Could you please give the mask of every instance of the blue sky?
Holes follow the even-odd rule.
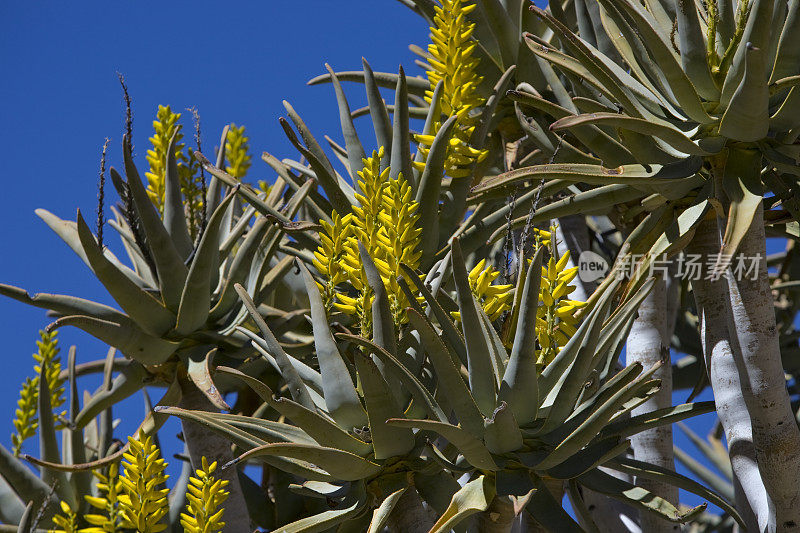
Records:
[[[170,104],[175,111],[196,105],[201,115],[206,152],[217,143],[222,126],[231,122],[246,125],[255,158],[248,179],[272,179],[272,174],[257,156],[264,149],[280,157],[297,157],[276,121],[283,114],[282,99],[290,101],[320,139],[326,133],[339,140],[339,124],[333,91],[329,85],[307,87],[305,81],[323,72],[326,61],[337,70],[360,70],[362,54],[376,71],[395,71],[401,62],[410,74],[419,73],[407,45],[427,42],[427,28],[422,20],[395,0],[339,1],[308,0],[303,2],[99,2],[3,2],[0,7],[4,27],[0,35],[0,113],[4,127],[0,129],[0,153],[4,162],[4,189],[0,202],[0,281],[36,292],[58,292],[113,303],[76,255],[33,213],[42,206],[63,218],[74,219],[77,207],[92,221],[96,206],[96,181],[103,138],[110,137],[109,162],[120,167],[124,109],[116,72],[125,74],[133,101],[135,146],[140,169],[146,168],[144,157],[158,104]],[[4,370],[0,376],[0,442],[9,447],[12,419],[20,385],[32,372],[36,333],[49,322],[44,312],[3,298],[0,302]],[[70,344],[78,344],[78,361],[103,358],[106,347],[69,327],[60,332],[63,359]],[[125,404],[119,437],[133,430],[141,419],[141,399],[137,397]],[[354,108],[366,101],[359,87],[349,85]],[[179,428],[175,423],[168,426],[163,441],[170,440]],[[34,438],[25,450],[38,455]],[[97,383],[87,379],[82,386],[93,390]],[[367,148],[374,139],[365,133],[362,138]],[[709,416],[698,426],[709,427]]]

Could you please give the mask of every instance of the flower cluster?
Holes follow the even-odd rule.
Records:
[[[352,213],[342,216],[334,211],[332,215],[332,224],[323,220],[319,222],[323,228],[319,235],[321,244],[318,250],[314,252],[315,258],[313,262],[314,266],[324,276],[326,283],[321,287],[324,304],[329,311],[334,304],[336,295],[336,286],[348,279],[348,273],[343,267],[341,263],[345,250],[347,239],[351,232]]]
[[[537,314],[537,336],[541,349],[537,363],[543,366],[549,364],[558,352],[576,332],[578,320],[575,315],[578,310],[587,303],[567,298],[577,287],[571,284],[577,275],[578,267],[567,268],[571,254],[567,250],[557,261],[553,253],[550,257],[546,266],[542,266],[542,275],[540,289],[540,305]],[[555,244],[551,248],[555,251]]]
[[[422,252],[417,247],[421,231],[415,224],[419,216],[416,212],[418,206],[412,197],[412,188],[400,175],[397,179],[388,179],[382,195],[382,209],[378,216],[385,232],[378,235],[383,253],[381,257],[386,264],[387,275],[382,271],[396,322],[400,323],[406,320],[402,313],[408,305],[407,298],[398,283],[398,276],[405,276],[399,265],[404,264],[413,269],[418,268]]]
[[[184,137],[180,131],[183,126],[178,122],[182,113],[175,113],[167,106],[158,105],[157,119],[153,121],[154,135],[149,139],[153,148],[147,151],[147,158],[150,168],[145,174],[148,181],[147,193],[159,212],[163,214],[165,194],[165,181],[169,144],[172,137],[177,132],[175,154],[181,191],[185,209],[185,213],[192,236],[195,237],[200,224],[200,211],[202,207],[202,186],[200,182],[203,178],[199,163],[192,156],[193,148],[188,148],[188,155],[184,152],[185,144],[179,141]]]
[[[202,468],[196,470],[195,476],[190,477],[187,491],[187,513],[181,513],[181,523],[186,533],[211,533],[221,530],[226,525],[222,520],[223,510],[220,505],[227,499],[229,492],[223,489],[229,484],[228,480],[218,480],[212,475],[217,467],[217,462],[209,464],[204,456],[202,462]]]
[[[158,449],[152,441],[152,437],[140,433],[137,438],[129,437],[130,450],[122,455],[126,462],[123,462],[124,473],[119,478],[124,493],[119,496],[119,506],[123,527],[133,528],[140,532],[157,533],[166,529],[167,525],[160,521],[169,512],[167,497],[169,490],[165,486],[168,476],[164,472],[167,466]]]
[[[60,502],[61,512],[52,518],[54,526],[60,528],[53,533],[116,533],[120,531],[134,530],[143,533],[158,533],[168,528],[162,520],[169,512],[166,483],[169,476],[164,473],[167,465],[150,436],[140,433],[136,438],[128,437],[130,448],[123,456],[122,467],[125,471],[120,475],[120,462],[109,464],[106,475],[97,470],[93,471],[99,496],[84,495],[84,499],[97,512],[85,514],[82,518],[65,502]],[[202,465],[189,480],[186,497],[187,501],[185,512],[180,515],[180,522],[185,533],[213,533],[224,528],[222,505],[230,494],[225,489],[229,482],[215,478],[213,474],[217,468],[217,462],[209,464],[206,457],[202,457]],[[90,527],[78,528],[81,522],[89,523]]]
[[[37,413],[38,391],[38,376],[32,378],[28,377],[24,383],[20,392],[20,398],[17,402],[18,406],[15,412],[15,417],[13,423],[17,433],[11,435],[13,452],[15,456],[19,456],[24,441],[35,435],[38,424]]]
[[[320,234],[321,245],[315,254],[314,266],[327,278],[322,290],[327,303],[346,313],[357,317],[363,334],[370,330],[372,293],[367,281],[358,248],[359,240],[374,261],[388,292],[396,324],[404,322],[403,310],[409,304],[397,281],[398,276],[405,276],[399,265],[404,264],[413,269],[418,268],[421,253],[418,249],[420,229],[416,227],[418,204],[412,198],[411,188],[401,174],[395,179],[389,178],[390,168],[380,169],[384,151],[382,147],[363,160],[364,168],[357,173],[359,191],[355,196],[359,205],[353,206],[353,213],[342,216],[334,212],[332,224],[322,221],[323,230]],[[358,295],[352,296],[335,288],[342,282],[347,282]]]
[[[150,167],[149,171],[145,173],[148,183],[147,192],[154,205],[163,213],[165,190],[165,179],[169,144],[173,135],[178,131],[175,149],[175,154],[179,167],[184,166],[188,160],[183,152],[184,144],[178,141],[184,136],[180,133],[181,125],[177,122],[181,118],[181,113],[174,113],[169,106],[158,105],[157,119],[153,121],[154,135],[149,140],[153,148],[148,150],[146,157]]]
[[[492,284],[500,274],[492,265],[486,266],[486,259],[482,259],[469,273],[468,277],[471,289],[476,299],[480,303],[490,320],[494,321],[510,308],[513,298],[513,285],[503,284]],[[460,312],[455,311],[450,314],[456,320],[460,320]]]
[[[485,159],[487,152],[473,148],[469,144],[475,125],[471,112],[485,103],[476,89],[483,79],[476,72],[480,60],[472,55],[478,42],[471,38],[475,24],[468,22],[467,15],[476,8],[476,4],[465,3],[461,0],[441,0],[441,5],[435,5],[434,26],[431,27],[427,75],[430,87],[425,96],[428,103],[432,103],[433,91],[439,82],[443,82],[440,101],[441,113],[446,117],[457,116],[457,125],[451,138],[445,166],[446,174],[454,178],[471,176],[470,164]],[[441,125],[438,121],[428,134],[415,136],[424,161],[414,163],[420,171],[424,170],[424,163],[433,140]]]
[[[233,122],[229,127],[226,138],[225,151],[225,156],[228,163],[226,170],[230,175],[240,179],[246,175],[251,165],[251,157],[248,153],[249,149],[249,138],[245,136],[245,127],[241,126],[237,127]]]
[[[27,378],[20,392],[20,397],[13,422],[16,432],[11,436],[14,455],[19,455],[24,441],[35,435],[38,425],[37,413],[39,384],[43,366],[45,370],[45,378],[51,394],[51,405],[54,411],[64,404],[64,380],[59,376],[62,370],[58,346],[57,331],[48,332],[39,331],[40,339],[36,341],[38,350],[33,356],[36,362],[34,366],[35,377]],[[57,428],[62,425],[60,421],[66,416],[66,412],[58,413],[53,412]]]

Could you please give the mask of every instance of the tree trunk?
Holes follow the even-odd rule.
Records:
[[[619,501],[602,494],[583,488],[583,494],[584,500],[595,522],[602,533],[641,533],[637,524],[638,512]],[[581,253],[590,249],[589,233],[584,215],[569,215],[558,219],[557,238],[560,257],[568,250],[570,254],[569,268],[578,265]],[[569,297],[574,300],[587,301],[596,288],[596,282],[583,281],[579,275],[574,282],[576,289]],[[602,469],[608,474],[630,482],[634,481],[630,475],[612,470]]]
[[[523,510],[520,515],[521,518],[520,533],[550,533],[550,530],[541,525],[529,512]],[[560,505],[563,501],[565,491],[565,484],[564,480],[549,478],[543,480],[546,488]]]
[[[182,420],[183,435],[189,454],[193,469],[202,468],[202,457],[205,456],[209,462],[217,461],[219,466],[223,465],[233,459],[230,441],[200,425],[186,420]],[[226,489],[231,493],[223,505],[224,510],[225,533],[236,533],[252,531],[248,511],[239,481],[237,468],[233,467],[223,470],[218,470],[213,474],[219,479],[227,479],[229,483]],[[184,375],[180,380],[182,395],[180,408],[213,412],[219,412],[198,388]]]
[[[653,376],[661,380],[661,389],[646,402],[633,410],[632,416],[646,413],[672,405],[672,391],[668,331],[668,322],[666,300],[666,281],[658,277],[652,290],[639,307],[638,316],[634,322],[629,335],[626,348],[626,359],[628,365],[638,361],[647,369],[661,361],[662,365]],[[671,425],[664,425],[632,436],[631,440],[635,459],[674,470],[674,460],[672,430]],[[636,484],[677,505],[678,501],[678,489],[665,483],[652,480],[638,479]],[[640,513],[640,522],[642,531],[657,533],[679,531],[679,525],[670,523],[647,513]]]
[[[492,501],[487,509],[479,514],[477,519],[478,529],[479,533],[510,533],[515,522],[516,517],[513,503],[509,496],[502,496],[498,495]]]
[[[388,518],[387,522],[389,529],[392,533],[425,533],[429,531],[436,521],[432,519],[431,513],[425,507],[418,493],[412,485],[402,494]]]
[[[739,247],[737,255],[746,259],[760,257],[758,272],[755,280],[748,276],[730,276],[727,280],[730,293],[732,348],[741,350],[743,377],[743,393],[752,424],[752,436],[761,477],[775,511],[776,531],[800,531],[800,431],[792,411],[786,386],[779,345],[779,335],[776,325],[772,292],[769,283],[766,264],[766,248],[763,218],[763,206],[759,204],[750,227]]]
[[[643,533],[638,523],[639,515],[637,511],[617,500],[582,486],[582,494],[584,502],[593,522],[601,533]],[[632,477],[623,473],[600,467],[600,469],[607,474],[632,483]],[[581,522],[582,527],[588,530],[588,525]]]
[[[725,279],[711,280],[705,279],[707,272],[703,271],[698,279],[692,279],[692,287],[700,321],[700,331],[706,369],[713,392],[716,410],[725,433],[734,479],[736,507],[747,525],[749,531],[774,531],[775,527],[768,496],[759,472],[752,436],[752,425],[744,397],[750,396],[748,382],[739,378],[743,373],[741,354],[733,354],[729,340],[730,307],[728,286]],[[714,220],[705,220],[699,225],[688,252],[700,255],[700,264],[708,265],[720,248],[719,228]]]

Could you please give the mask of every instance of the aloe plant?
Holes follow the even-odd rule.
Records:
[[[301,266],[309,293],[320,374],[304,368],[284,354],[253,306],[249,306],[263,336],[251,335],[264,354],[272,353],[284,370],[291,398],[279,397],[265,383],[228,367],[216,370],[248,382],[266,403],[287,418],[288,425],[257,418],[208,413],[165,407],[158,411],[193,420],[227,436],[245,450],[236,463],[259,459],[306,480],[296,490],[336,499],[335,509],[279,527],[284,531],[303,531],[350,521],[375,531],[388,522],[400,531],[426,523],[422,507],[397,507],[405,494],[416,491],[439,518],[425,528],[446,532],[479,511],[482,531],[509,531],[520,509],[535,490],[526,508],[544,527],[558,529],[579,527],[555,502],[546,484],[568,485],[577,496],[582,486],[596,489],[674,522],[687,521],[704,507],[683,513],[664,500],[602,472],[598,466],[629,470],[697,492],[739,516],[723,498],[674,472],[641,462],[615,458],[629,446],[626,436],[713,408],[710,403],[680,406],[626,420],[624,415],[658,391],[658,381],[649,378],[659,365],[645,372],[638,363],[606,381],[640,301],[648,294],[651,283],[612,310],[616,286],[609,289],[554,360],[538,375],[534,340],[538,335],[536,322],[542,251],[527,270],[512,314],[519,317],[513,345],[509,354],[471,289],[457,239],[453,244],[451,259],[462,332],[455,324],[423,282],[406,267],[413,286],[423,294],[434,320],[416,302],[406,311],[409,321],[398,340],[386,336],[384,326],[394,324],[378,269],[361,246],[362,259],[374,291],[372,339],[347,333],[332,334],[317,281]],[[420,378],[396,347],[414,341],[413,330],[420,339],[417,352],[427,356]],[[469,473],[471,481],[460,488],[455,478]],[[358,389],[346,364],[354,360]],[[587,390],[583,384],[594,375],[595,387]],[[400,390],[387,387],[390,379],[401,384]],[[403,289],[413,294],[405,279],[399,278]],[[426,374],[435,380],[426,385]]]
[[[360,180],[356,188],[351,189],[344,177],[336,173],[319,146],[294,111],[287,105],[290,116],[302,134],[304,145],[299,141],[288,127],[288,123],[284,123],[284,128],[295,145],[309,161],[309,166],[305,167],[299,163],[286,161],[282,164],[267,154],[263,158],[274,168],[291,179],[301,183],[304,175],[318,180],[325,190],[327,198],[320,197],[312,198],[313,202],[309,207],[321,216],[321,224],[325,232],[325,238],[321,238],[323,245],[319,250],[315,251],[315,258],[311,261],[323,275],[323,279],[317,280],[317,284],[307,283],[311,297],[313,314],[314,302],[319,294],[317,315],[315,319],[315,331],[316,333],[317,317],[324,317],[334,309],[328,302],[337,297],[337,286],[354,273],[363,268],[363,272],[359,273],[359,282],[350,282],[365,295],[369,296],[359,305],[364,311],[368,310],[374,315],[370,322],[359,320],[358,327],[362,336],[357,338],[349,339],[360,343],[370,349],[382,348],[389,353],[383,357],[397,357],[388,362],[376,354],[376,369],[387,384],[395,383],[399,386],[390,386],[390,390],[399,392],[395,395],[395,401],[399,401],[401,406],[416,394],[421,395],[425,394],[425,390],[420,391],[419,386],[424,384],[415,383],[410,391],[403,391],[401,385],[409,378],[408,373],[415,374],[425,360],[421,359],[425,351],[432,357],[430,349],[425,346],[421,346],[408,350],[395,352],[396,348],[410,342],[420,343],[423,332],[419,331],[419,327],[404,326],[405,320],[397,320],[397,312],[386,312],[393,308],[389,303],[390,297],[394,297],[396,302],[400,300],[396,295],[396,289],[387,292],[389,284],[396,283],[403,288],[407,296],[406,301],[410,303],[415,303],[420,296],[419,291],[423,290],[423,286],[415,287],[419,275],[405,267],[402,275],[395,280],[391,275],[392,270],[386,268],[393,260],[397,262],[398,258],[391,258],[391,253],[387,254],[388,249],[378,252],[379,248],[374,246],[369,242],[375,242],[371,233],[362,230],[356,234],[366,240],[358,257],[347,251],[347,242],[354,242],[355,236],[348,236],[348,229],[347,224],[352,224],[356,217],[360,220],[378,220],[376,210],[371,219],[366,218],[367,205],[372,210],[376,209],[374,202],[383,196],[383,183],[387,183],[395,171],[395,163],[399,162],[400,168],[411,169],[413,177],[413,167],[410,160],[410,152],[393,152],[389,164],[385,165],[383,157],[377,151],[370,160],[364,158],[364,151],[355,133],[349,111],[349,107],[340,86],[336,75],[331,72],[329,76],[334,82],[342,120],[343,133],[347,142],[347,148],[342,148],[330,141],[345,168],[348,175],[354,178],[358,174]],[[263,451],[252,451],[242,456],[246,459],[262,454],[268,454],[269,460],[275,461],[273,454],[287,453],[289,458],[304,459],[319,466],[318,460],[313,461],[308,458],[314,457],[318,459],[318,455],[307,449],[299,450],[282,443],[270,444],[262,444],[262,448],[257,448],[258,441],[246,438],[241,432],[234,430],[248,428],[245,424],[252,423],[241,419],[223,419],[222,415],[217,419],[212,421],[212,415],[203,415],[199,413],[192,413],[182,410],[171,409],[167,411],[185,418],[190,416],[194,419],[203,420],[206,424],[230,435],[236,434],[241,445]],[[440,310],[442,315],[437,317],[445,333],[455,339],[459,339],[451,349],[452,353],[461,353],[464,357],[463,361],[469,369],[471,365],[477,365],[472,371],[469,380],[469,386],[473,386],[473,381],[483,381],[477,377],[492,366],[486,367],[487,363],[495,366],[494,374],[498,373],[497,364],[478,358],[472,362],[466,359],[464,340],[460,336],[456,326],[442,308],[442,304],[438,303],[434,306]],[[403,492],[403,498],[392,492],[393,497],[388,502],[397,505],[397,501],[401,502],[401,506],[395,514],[410,517],[410,521],[417,525],[425,523],[425,517],[420,508],[416,498],[410,498]],[[364,516],[364,510],[366,503],[359,484],[356,488],[357,499],[362,502],[355,507],[351,506],[352,498],[344,497],[340,505],[341,513],[337,513],[336,520],[344,520],[348,518],[357,517],[361,520],[367,520],[368,516]],[[322,384],[317,386],[317,390],[330,379],[320,378],[310,370],[301,366],[296,369],[299,373],[288,381],[291,383],[298,379],[313,383],[319,380]],[[261,346],[262,354],[275,356],[277,348],[270,339],[270,335],[267,330],[263,339],[254,338],[254,342]],[[333,520],[333,516],[325,512],[313,519],[305,519],[286,527],[290,529],[309,527],[314,521]],[[381,126],[387,125],[375,119],[376,139],[389,140],[393,150],[397,143]],[[301,405],[304,400],[307,408],[309,400],[302,395],[303,387],[289,384],[289,390],[294,401]],[[491,478],[485,478],[478,483],[469,484],[469,491],[475,491],[491,491]],[[439,261],[433,266],[434,271],[428,272],[427,277],[433,279],[441,279],[445,272],[446,264]],[[358,366],[363,357],[359,350],[351,355],[342,358],[347,361],[353,359],[356,364],[358,378],[357,382],[361,383],[361,373],[364,369]],[[486,400],[484,407],[486,412],[481,414],[481,417],[489,417],[497,405],[496,393],[491,393],[491,400]],[[477,316],[472,315],[469,330],[473,335],[480,331],[484,332],[478,336],[490,335],[489,328],[478,323],[479,330],[475,328]],[[436,211],[421,212],[419,220],[424,235],[426,223],[430,220],[437,221]],[[371,466],[372,470],[362,463],[355,460],[354,464],[362,464],[362,469],[369,472],[358,476],[377,475],[378,479],[382,477],[379,469],[381,465],[376,462]],[[379,253],[380,265],[374,260],[373,282],[363,283],[369,277],[367,267],[373,260],[369,255],[370,251],[374,253]],[[395,110],[402,105],[404,75],[397,76],[398,84],[398,99],[396,99]],[[492,497],[487,497],[486,505],[478,510],[485,511],[490,504],[508,510],[508,505],[503,504],[502,499],[495,502]],[[395,113],[395,127],[394,132],[400,132],[407,131],[408,126],[401,123],[399,128],[397,122],[409,119]],[[274,399],[270,402],[273,393],[270,389],[266,389],[262,397],[267,403],[271,403],[278,412],[285,412],[274,403]],[[323,436],[316,437],[320,429],[313,426],[305,426],[300,423],[300,427],[314,438],[322,438]],[[385,514],[391,515],[391,507],[387,508],[383,505],[379,505],[375,517],[380,516],[382,521]],[[356,227],[374,228],[368,231],[379,231],[374,222],[370,223],[355,221]],[[290,376],[295,373],[287,364],[293,360],[288,359],[282,363],[275,357],[276,364],[285,366]],[[329,440],[331,431],[327,431],[324,442],[316,442],[324,448],[332,448]],[[411,181],[412,192],[416,188],[418,197],[422,196],[419,192],[423,185],[418,181]],[[373,85],[375,80],[371,80],[371,72],[367,66],[365,70],[365,77],[368,86]],[[356,309],[351,300],[345,300],[343,310],[352,311]],[[425,172],[432,178],[438,174],[440,180],[445,171],[431,172],[427,166]],[[470,285],[469,278],[465,271],[466,283],[471,297],[476,288]],[[467,220],[462,227],[457,229],[455,233],[462,233],[473,221]],[[369,398],[364,390],[364,401],[366,405],[367,414],[370,415]],[[376,112],[381,112],[380,106],[372,98],[371,102]],[[538,301],[539,293],[538,287],[531,297],[531,301]],[[536,329],[538,325],[535,321],[528,325],[538,334],[542,333]],[[316,353],[318,357],[330,348],[322,350],[318,344]],[[457,387],[458,381],[449,380],[448,388]],[[454,502],[460,501],[469,492],[460,494],[458,498],[454,498]],[[327,405],[327,396],[333,392],[324,391],[323,399]],[[397,376],[385,372],[399,368]],[[431,330],[422,330],[427,333],[433,332],[438,326],[431,325]],[[447,419],[439,415],[439,421],[447,425]],[[327,450],[325,454],[330,454],[331,458],[336,456],[333,450]],[[379,312],[383,315],[383,320],[374,320]],[[347,423],[341,428],[346,432],[351,430]],[[400,332],[405,328],[413,335],[405,335]],[[459,517],[479,509],[473,509],[465,513],[457,513]],[[487,391],[480,389],[481,385],[475,385],[479,387],[478,394],[485,394]],[[317,400],[315,409],[319,409],[323,402]],[[352,383],[352,378],[348,375],[344,383]],[[379,173],[384,174],[378,182],[374,181]],[[503,346],[498,336],[499,345],[494,346],[494,350]],[[435,386],[431,391],[427,391],[427,395],[439,390]],[[356,430],[353,435],[360,436],[363,430]],[[290,468],[297,474],[297,466],[292,464]],[[442,151],[437,161],[443,160],[443,156],[446,152]],[[538,272],[539,266],[534,269],[537,275],[532,278],[538,280]],[[545,279],[551,284],[555,282],[556,276],[551,279]],[[605,477],[599,484],[603,487],[607,482]],[[340,472],[333,461],[330,467]],[[346,477],[336,481],[354,481]],[[438,236],[436,240],[431,242],[445,242]],[[494,516],[495,512],[491,511],[484,516]],[[364,290],[364,285],[369,285],[369,293]],[[425,420],[417,420],[418,424],[426,424]],[[300,172],[300,175],[292,175],[292,171]],[[228,427],[221,425],[224,421],[229,423]],[[428,160],[429,166],[432,159],[429,153]],[[320,359],[320,372],[324,367]],[[447,509],[444,509],[444,516],[448,516]],[[350,392],[347,396],[352,400],[353,396]],[[678,519],[678,515],[673,515],[671,519]],[[415,310],[416,316],[422,316],[419,312]],[[430,400],[426,399],[424,404],[430,404]],[[346,390],[350,390],[350,385],[345,385]],[[413,508],[404,508],[409,503]],[[446,431],[451,431],[447,428],[453,426],[444,426]],[[446,519],[440,526],[445,527]],[[253,317],[257,321],[257,316],[254,312]],[[518,308],[514,317],[520,313]],[[570,336],[575,332],[568,330]],[[263,384],[259,385],[253,384],[257,387],[263,387]],[[549,290],[556,289],[554,284]],[[395,340],[395,334],[401,335]],[[294,444],[303,444],[295,440]],[[693,412],[690,407],[686,412]],[[345,257],[350,257],[350,259],[341,260]],[[423,201],[431,201],[428,197]],[[417,483],[417,491],[421,488]],[[555,271],[555,265],[550,268]],[[401,331],[395,331],[398,326]],[[372,336],[372,342],[367,338]],[[358,170],[363,166],[364,171]],[[526,343],[530,343],[529,336]],[[291,414],[286,417],[292,419]],[[371,424],[371,431],[375,431]],[[565,518],[560,515],[559,520]],[[448,307],[453,304],[444,304]],[[491,322],[487,315],[486,320]],[[328,329],[327,323],[323,326]],[[411,407],[415,405],[412,400]],[[577,487],[576,493],[581,489]],[[318,293],[321,288],[323,293]],[[438,427],[434,422],[433,427]],[[328,204],[327,199],[332,200]],[[436,349],[433,353],[441,350]],[[286,432],[283,440],[287,437]],[[461,316],[459,310],[459,321]],[[344,493],[339,492],[343,497]],[[436,283],[441,284],[441,280]],[[608,491],[607,486],[604,490]]]
[[[529,74],[509,96],[514,99],[521,126],[540,153],[539,162],[554,153],[563,161],[602,164],[634,177],[636,164],[667,165],[661,175],[682,178],[687,188],[661,189],[657,180],[625,180],[595,167],[603,179],[576,175],[590,169],[578,169],[533,167],[506,174],[502,179],[478,189],[484,197],[545,176],[599,186],[574,195],[568,202],[556,202],[539,209],[537,215],[576,212],[569,204],[585,203],[599,210],[624,202],[630,207],[633,196],[644,200],[626,213],[628,220],[665,203],[652,193],[678,199],[694,196],[704,183],[715,181],[717,186],[704,194],[719,198],[728,215],[711,250],[731,256],[743,238],[750,236],[759,247],[741,250],[746,254],[763,253],[758,227],[748,231],[752,219],[760,226],[759,201],[767,189],[785,199],[788,185],[796,183],[796,161],[791,155],[795,126],[788,112],[792,105],[796,59],[790,50],[796,17],[793,5],[768,2],[741,3],[737,11],[729,3],[677,6],[667,3],[579,2],[567,9],[552,5],[521,33],[531,51],[540,58],[535,64],[545,79]],[[751,402],[759,420],[780,416],[788,436],[752,435],[757,442],[796,440],[794,424],[788,423],[789,412],[782,375],[778,368],[777,335],[762,336],[761,346],[772,345],[771,354],[750,362],[761,369],[771,368],[768,404],[774,406],[770,415]],[[731,409],[733,398],[765,397],[764,379],[754,392],[742,378],[732,375],[733,364],[713,382],[721,411],[742,413],[742,403]],[[729,164],[738,160],[737,150],[746,150],[763,161],[757,177],[737,186],[738,177],[723,178],[722,165],[744,175],[746,166]],[[763,507],[765,496],[754,480],[744,490],[753,492],[754,504],[761,508],[761,529],[774,520]],[[725,423],[727,432],[749,440],[753,430],[743,416]],[[761,316],[767,321],[763,329],[772,331],[772,298],[761,298]],[[742,459],[740,474],[750,480],[761,478],[752,460]],[[684,218],[690,225],[676,234],[690,236],[700,217]],[[717,291],[717,296],[696,294],[705,301],[718,303],[725,293]],[[422,14],[428,14],[429,3],[408,1]],[[672,164],[695,166],[673,174],[667,170]],[[659,212],[663,225],[680,212]],[[759,293],[765,295],[766,274],[758,275]],[[755,454],[755,449],[736,445],[734,453]],[[791,500],[792,487],[775,489]],[[781,528],[796,521],[789,510]],[[771,225],[771,232],[785,235],[781,225]],[[523,214],[512,225],[520,227],[528,221]],[[506,5],[507,13],[516,14],[517,3]],[[772,462],[772,454],[763,449],[764,461]],[[709,231],[713,225],[698,225],[698,231]],[[502,237],[503,228],[497,228],[492,238]],[[504,26],[489,25],[498,35]],[[724,333],[723,340],[729,341],[734,331]],[[480,3],[488,13],[492,2]],[[749,325],[739,331],[760,330]],[[708,346],[706,362],[713,361]],[[786,478],[775,472],[767,476]]]
[[[583,141],[608,166],[623,164],[617,171],[601,167],[533,167],[505,180],[529,178],[549,172],[554,179],[588,172],[606,176],[605,183],[627,184],[629,190],[659,187],[658,172],[695,183],[687,191],[674,190],[676,200],[695,194],[693,211],[684,211],[678,240],[688,241],[702,220],[700,213],[719,200],[725,217],[716,248],[725,257],[738,251],[749,256],[764,254],[761,170],[791,176],[792,124],[786,121],[789,95],[796,63],[788,49],[795,18],[783,5],[766,2],[743,4],[737,15],[728,9],[701,10],[697,5],[680,6],[675,33],[660,3],[641,8],[631,2],[600,2],[597,16],[586,21],[609,36],[617,54],[631,67],[630,74],[586,39],[577,39],[585,25],[573,32],[557,14],[535,11],[565,48],[559,49],[532,34],[526,37],[532,51],[570,78],[574,105],[580,102],[584,109],[570,112],[564,100],[559,109],[532,92],[513,95],[555,119],[549,129],[583,135],[593,133],[595,141]],[[711,382],[719,396],[729,397],[725,389],[736,383],[755,424],[752,429],[761,478],[775,506],[779,529],[795,522],[793,501],[795,486],[787,483],[788,462],[778,472],[778,442],[794,449],[798,436],[785,389],[765,271],[754,280],[723,280],[729,311],[733,325],[724,336],[741,362],[742,377],[713,376]],[[637,170],[642,162],[657,170],[642,181]],[[601,97],[589,98],[576,76],[595,89]],[[782,33],[768,31],[770,24],[784,28]],[[647,256],[665,247],[657,242]],[[586,176],[576,181],[602,183]],[[769,513],[759,518],[762,525],[769,522]],[[706,344],[708,362],[714,345]],[[611,125],[619,139],[607,135]],[[723,270],[727,265],[724,259],[715,266]],[[675,217],[670,211],[660,217]]]
[[[112,347],[106,359],[77,365],[72,349],[66,371],[44,347],[20,400],[13,451],[40,468],[38,475],[0,447],[0,519],[27,531],[46,523],[65,531],[247,531],[254,525],[280,531],[543,531],[672,531],[682,522],[691,530],[789,531],[799,523],[797,478],[800,437],[788,391],[797,392],[797,255],[792,245],[769,261],[779,269],[772,282],[764,261],[753,277],[735,277],[734,253],[765,256],[766,235],[798,238],[800,207],[791,192],[797,185],[797,2],[719,2],[588,0],[551,4],[545,11],[520,0],[399,0],[427,19],[431,41],[427,49],[412,47],[426,76],[373,72],[366,60],[358,72],[329,72],[309,83],[331,82],[344,141],[321,144],[289,103],[281,127],[301,157],[284,160],[262,153],[275,181],[245,182],[254,172],[245,127],[232,125],[223,132],[215,162],[181,143],[180,114],[159,106],[144,184],[132,155],[130,123],[123,143],[124,175],[110,171],[121,202],[111,223],[129,257],[124,262],[103,246],[101,213],[96,238],[79,212],[75,223],[41,210],[37,213],[82,259],[120,307],[0,285],[1,294],[50,311],[57,327],[77,326]],[[684,431],[723,476],[708,471],[672,443],[671,424],[716,409],[721,429],[710,442]],[[169,415],[181,418],[187,458],[180,479],[168,483],[156,452],[159,429]],[[691,284],[651,277],[649,267],[684,250],[699,254],[706,269]],[[114,441],[114,406],[142,390],[147,414],[127,446]],[[576,280],[578,254],[591,247],[614,266],[597,284]],[[715,401],[671,405],[672,382],[697,394],[708,379]],[[724,510],[722,516],[678,504],[678,488],[693,492]],[[102,371],[103,385],[80,401],[78,375]],[[33,419],[38,419],[39,457],[20,453]],[[368,105],[354,110],[345,80],[362,82]],[[371,120],[376,144],[363,141],[355,122],[362,116]],[[673,453],[703,484],[673,471]],[[669,363],[670,336],[675,348],[696,359]],[[55,415],[64,385],[69,384],[69,410]],[[154,408],[145,386],[166,390]],[[243,466],[259,466],[260,481],[242,474]],[[381,87],[395,90],[393,104],[383,102]],[[559,504],[566,493],[572,503],[572,516]],[[237,392],[233,407],[224,400],[227,392]]]
[[[212,358],[237,360],[247,356],[247,337],[234,330],[247,316],[232,287],[242,282],[259,302],[267,304],[291,262],[278,258],[281,242],[286,239],[284,227],[294,217],[309,189],[308,185],[283,199],[280,184],[275,184],[272,196],[260,196],[251,186],[228,187],[213,177],[203,207],[208,211],[207,224],[195,244],[189,230],[190,215],[184,206],[195,199],[183,196],[177,154],[178,129],[172,124],[172,135],[165,153],[163,213],[158,213],[158,202],[151,202],[133,161],[129,138],[122,143],[127,180],[111,168],[111,177],[122,198],[130,198],[135,222],[130,221],[131,214],[120,209],[111,225],[117,230],[130,259],[130,267],[100,245],[79,212],[77,222],[65,221],[42,209],[36,213],[78,254],[117,302],[122,311],[87,300],[58,294],[30,294],[19,288],[3,285],[3,295],[55,312],[57,319],[48,329],[75,325],[120,351],[128,360],[117,365],[120,375],[107,390],[99,390],[83,408],[74,423],[76,429],[82,428],[104,409],[142,389],[148,382],[164,386],[180,383],[183,393],[181,404],[192,408],[229,409],[219,391],[210,385],[209,368]],[[198,469],[202,455],[225,462],[231,458],[228,443],[199,433],[190,426],[183,429],[197,438],[189,439],[189,454]],[[237,478],[227,473],[231,494],[227,504],[238,517],[228,522],[234,529],[249,524]],[[234,215],[232,205],[238,193],[251,200],[250,207]],[[226,156],[223,149],[219,154],[220,167]],[[106,448],[97,451],[99,459],[106,455]],[[141,228],[141,235],[135,234],[131,224]],[[252,224],[255,213],[262,215]],[[59,463],[55,456],[47,461]],[[241,138],[236,149],[241,151]]]

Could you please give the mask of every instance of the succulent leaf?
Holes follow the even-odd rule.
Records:
[[[298,262],[310,300],[312,322],[317,358],[319,365],[326,405],[332,417],[344,428],[363,427],[367,422],[364,410],[359,399],[348,369],[336,345],[327,322],[327,317],[320,292],[315,281],[306,267]]]
[[[452,258],[453,272],[458,298],[459,310],[466,347],[470,389],[480,410],[485,417],[489,417],[495,409],[496,387],[496,376],[492,364],[492,357],[489,346],[489,341],[484,334],[475,299],[472,292],[458,239],[452,242]]]

